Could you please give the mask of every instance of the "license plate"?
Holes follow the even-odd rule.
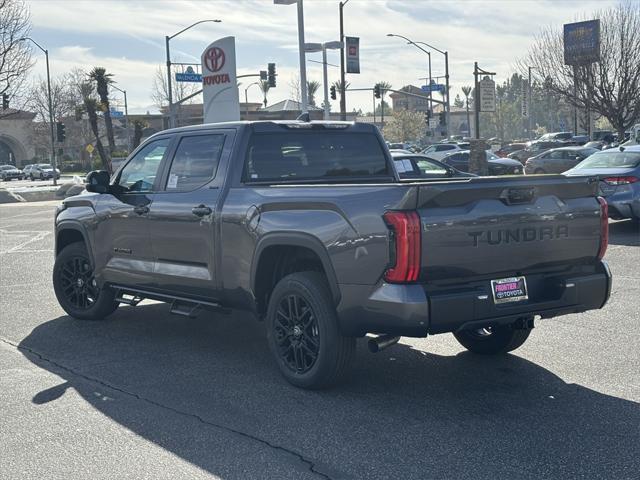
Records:
[[[520,276],[518,277],[511,277],[502,279],[492,280],[491,284],[494,303],[497,304],[522,301],[528,299],[526,280],[524,276]]]

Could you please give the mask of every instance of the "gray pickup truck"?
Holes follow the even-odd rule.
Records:
[[[303,388],[324,388],[343,378],[354,358],[356,338],[370,334],[369,347],[374,352],[398,341],[399,336],[423,337],[450,331],[466,349],[483,355],[513,351],[527,340],[535,317],[547,318],[601,308],[610,296],[611,276],[603,258],[608,242],[607,204],[597,194],[596,178],[552,176],[459,177],[452,171],[433,178],[401,180],[378,129],[367,124],[291,121],[283,122],[237,122],[173,129],[156,134],[136,149],[112,177],[103,171],[89,173],[86,193],[66,199],[56,212],[53,284],[59,303],[71,317],[98,321],[113,313],[120,304],[135,305],[144,298],[169,302],[173,313],[192,316],[200,311],[242,309],[265,321],[269,345],[280,371],[289,382]]]

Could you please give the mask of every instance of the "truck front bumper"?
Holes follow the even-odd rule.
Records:
[[[513,323],[522,318],[536,315],[547,318],[602,308],[609,298],[611,289],[611,274],[607,262],[600,262],[586,272],[575,270],[569,273],[545,273],[526,275],[529,299],[521,302],[495,305],[493,301],[489,280],[482,280],[445,286],[435,286],[427,284],[400,285],[383,283],[378,285],[340,285],[341,300],[337,307],[337,311],[342,333],[348,336],[362,336],[368,333],[387,334],[415,337],[423,337],[434,334]]]

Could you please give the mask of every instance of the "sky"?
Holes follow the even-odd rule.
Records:
[[[61,75],[75,67],[87,69],[102,65],[113,75],[118,87],[127,90],[129,113],[157,112],[151,97],[153,78],[159,65],[165,67],[165,36],[173,34],[194,22],[205,19],[221,19],[222,23],[203,23],[171,40],[172,61],[198,62],[202,52],[210,42],[225,36],[235,36],[238,75],[266,70],[267,62],[277,63],[278,85],[268,93],[269,104],[292,97],[290,83],[299,73],[296,5],[275,5],[270,0],[29,0],[33,25],[31,36],[49,50],[52,76]],[[388,81],[396,90],[407,84],[421,85],[427,73],[427,55],[401,39],[386,37],[387,32],[402,35],[416,42],[425,42],[449,53],[450,79],[453,99],[462,86],[473,84],[473,62],[478,61],[481,68],[496,73],[496,81],[501,82],[515,72],[515,62],[524,56],[538,31],[545,26],[561,26],[598,9],[615,4],[616,0],[484,0],[431,1],[425,0],[350,0],[344,8],[344,35],[360,37],[361,55],[360,74],[346,75],[351,88],[370,88],[378,81]],[[305,39],[308,43],[339,40],[339,0],[304,0]],[[347,94],[347,109],[372,110],[371,92],[353,92]],[[322,65],[311,61],[322,61],[322,53],[307,54],[307,79],[322,82]],[[444,56],[432,51],[432,76],[444,75]],[[34,50],[35,66],[31,76],[45,75],[44,59]],[[262,96],[256,85],[248,89],[248,101],[262,101]],[[328,65],[328,84],[339,79],[339,67]],[[328,51],[328,64],[339,65],[339,51]],[[240,98],[244,100],[244,89],[250,82],[245,81],[240,88]],[[332,111],[339,111],[339,101],[332,101]]]

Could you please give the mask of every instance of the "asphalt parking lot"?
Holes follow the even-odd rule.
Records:
[[[271,360],[261,324],[242,315],[203,315],[194,320],[170,315],[166,305],[150,303],[121,308],[106,322],[79,322],[66,316],[55,300],[50,280],[53,258],[52,216],[55,202],[0,205],[0,479],[195,478],[247,479],[252,478],[438,478],[550,478],[637,478],[640,467],[640,231],[628,222],[613,222],[607,257],[614,275],[612,297],[605,309],[539,322],[527,343],[513,354],[500,358],[483,358],[464,352],[451,335],[401,340],[400,344],[374,355],[361,345],[351,383],[329,391],[311,392],[296,389],[283,381]]]

